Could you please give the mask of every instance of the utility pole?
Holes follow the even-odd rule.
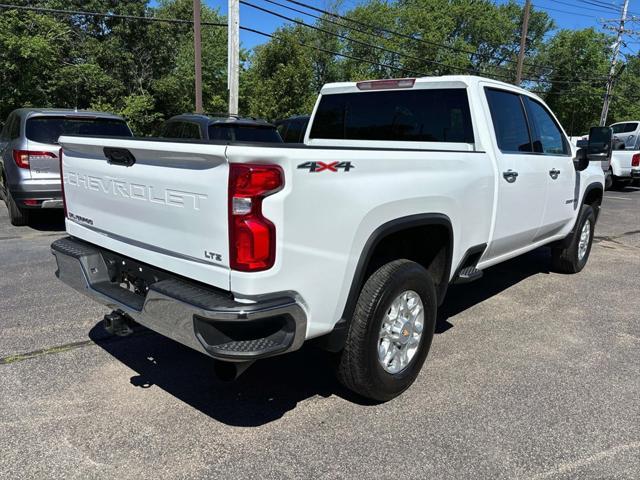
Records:
[[[202,88],[202,71],[201,48],[201,4],[200,0],[193,0],[194,41],[194,52],[195,74],[195,109],[196,113],[203,113]]]
[[[606,90],[599,126],[605,126],[606,124],[613,86],[615,79],[615,70],[622,42],[622,38],[625,31],[624,25],[626,20],[629,0],[625,0],[623,6],[622,15],[619,21],[619,25],[617,29],[617,35],[611,62],[610,70],[607,81]]]
[[[521,84],[522,76],[523,64],[525,55],[526,47],[526,42],[528,31],[528,26],[530,14],[531,4],[531,0],[526,0],[524,8],[519,52],[517,60],[517,67],[515,85],[519,86]]]
[[[238,115],[239,86],[239,49],[240,45],[239,32],[239,0],[228,0],[228,83],[229,97],[228,106],[230,115]]]

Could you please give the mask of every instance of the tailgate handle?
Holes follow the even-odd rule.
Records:
[[[135,164],[136,160],[132,153],[128,149],[122,148],[104,147],[104,154],[109,164],[121,165],[129,167]]]

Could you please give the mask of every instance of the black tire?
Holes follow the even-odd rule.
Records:
[[[10,221],[12,225],[17,226],[26,226],[29,222],[29,213],[27,210],[19,208],[12,196],[11,191],[7,188],[5,192],[5,202],[7,206],[9,214]]]
[[[596,220],[594,209],[589,205],[584,204],[581,208],[576,227],[571,235],[570,243],[564,248],[556,248],[552,249],[552,267],[554,271],[561,273],[567,273],[571,274],[580,272],[587,263],[592,245]],[[582,231],[586,221],[590,222],[588,243],[584,256],[580,259],[579,252],[579,247]]]
[[[612,188],[613,184],[613,173],[610,167],[609,170],[607,174],[605,176],[605,190],[609,190]]]
[[[387,401],[397,396],[409,387],[415,380],[429,351],[435,329],[437,305],[436,293],[433,280],[429,274],[421,265],[405,259],[401,259],[385,264],[370,276],[361,290],[347,336],[345,347],[341,353],[337,369],[337,375],[342,384],[363,397],[377,401]],[[415,291],[422,301],[424,309],[424,319],[422,335],[416,351],[413,357],[404,369],[393,375],[385,370],[378,360],[378,350],[379,334],[383,320],[394,299],[407,290]]]

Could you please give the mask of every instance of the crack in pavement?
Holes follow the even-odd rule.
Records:
[[[83,340],[85,341],[71,342],[60,345],[45,348],[19,354],[8,355],[0,358],[0,365],[6,365],[47,355],[62,353],[72,350],[96,344],[95,340]],[[144,330],[139,332],[135,332],[125,337],[114,336],[108,337],[101,341],[108,343],[119,341],[128,337],[140,336],[146,332]]]

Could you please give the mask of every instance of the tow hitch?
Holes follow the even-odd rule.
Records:
[[[115,310],[110,313],[105,315],[103,321],[103,325],[106,331],[110,334],[120,336],[126,336],[133,333],[133,328],[136,323],[133,319],[120,310]]]
[[[218,379],[224,382],[230,382],[235,380],[248,368],[254,363],[253,361],[231,362],[216,360],[214,364],[214,371]]]

